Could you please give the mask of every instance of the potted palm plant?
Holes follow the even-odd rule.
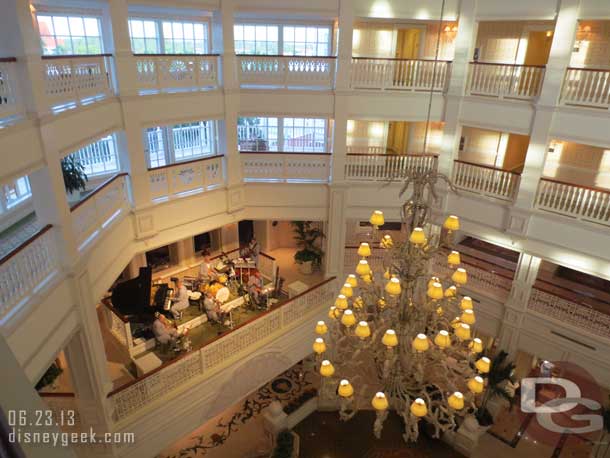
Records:
[[[492,409],[492,404],[502,401],[507,402],[511,409],[514,402],[514,389],[509,388],[513,383],[513,374],[515,367],[513,363],[507,361],[508,353],[504,351],[500,351],[492,360],[490,372],[487,375],[487,384],[482,399],[481,404],[475,415],[478,421],[481,426],[488,426],[492,424],[495,416],[500,410],[496,405]]]
[[[84,166],[78,159],[71,155],[61,159],[61,166],[65,188],[68,195],[68,200],[71,201],[77,200],[80,196],[77,192],[85,190],[88,179]]]
[[[311,221],[291,221],[294,232],[294,238],[299,249],[294,256],[294,261],[298,264],[300,272],[304,274],[311,274],[313,270],[320,267],[324,253],[319,246],[319,242],[324,236],[323,232]]]

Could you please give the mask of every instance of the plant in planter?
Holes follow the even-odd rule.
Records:
[[[294,442],[294,437],[291,431],[287,430],[282,430],[284,431],[279,432],[276,439],[276,445],[271,458],[290,458],[293,456]]]
[[[64,183],[66,192],[70,195],[78,191],[82,191],[86,189],[86,184],[88,181],[88,177],[84,170],[85,170],[84,165],[77,159],[73,156],[67,156],[61,160],[61,165]]]
[[[294,260],[299,266],[299,270],[305,274],[310,274],[314,268],[320,268],[324,253],[318,245],[318,241],[325,237],[322,231],[311,221],[292,221],[291,224],[293,228],[295,240],[299,249],[294,256]]]
[[[488,410],[489,402],[495,399],[500,398],[508,401],[511,410],[514,403],[514,392],[507,388],[507,384],[513,382],[513,374],[515,367],[513,363],[507,361],[508,353],[501,351],[492,359],[490,372],[487,375],[488,382],[483,393],[481,404],[476,413],[475,416],[480,426],[490,426],[494,422],[492,414]]]
[[[58,365],[54,362],[47,370],[35,387],[36,390],[40,390],[48,385],[52,385],[59,376],[63,371]]]

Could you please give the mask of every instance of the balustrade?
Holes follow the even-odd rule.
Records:
[[[540,93],[544,77],[545,67],[539,66],[476,62],[471,62],[467,87],[469,95],[493,96],[491,97],[518,99],[531,100],[537,98]]]
[[[213,89],[220,86],[219,78],[220,58],[218,54],[195,55],[191,54],[139,54],[134,56],[134,61],[136,66],[138,87],[141,92],[157,92],[164,91]]]
[[[237,55],[237,69],[239,82],[243,86],[276,86],[286,88],[292,87],[296,88],[300,87],[330,89],[334,87],[336,60],[335,56],[287,56],[271,55],[267,56],[255,55]]]
[[[426,90],[445,91],[450,75],[451,61],[438,61],[419,59],[378,58],[366,57],[354,57],[351,64],[350,87],[354,89],[368,89],[422,91]]]
[[[110,65],[112,54],[101,54],[99,55],[50,56],[43,56],[43,70],[44,92],[50,109],[72,104],[81,104],[112,95],[113,91]]]
[[[12,56],[7,58],[0,58],[0,121],[4,118],[10,118],[23,113],[23,106],[19,92],[17,70],[17,59]]]
[[[83,199],[71,207],[71,212],[73,228],[79,250],[83,248],[118,216],[122,211],[127,211],[130,205],[128,197],[127,184],[127,173],[121,173],[115,175],[97,188]]]
[[[519,187],[520,175],[517,173],[493,167],[457,160],[454,162],[453,181],[456,187],[483,195],[492,197],[504,200],[511,201],[515,198]]]
[[[301,182],[328,182],[330,174],[330,153],[289,153],[281,152],[261,153],[241,152],[240,155],[242,164],[243,176],[245,181]]]
[[[535,203],[536,208],[547,211],[582,220],[610,226],[610,190],[599,188],[582,186],[546,178],[542,178],[540,181]]]
[[[2,320],[15,310],[19,304],[36,292],[57,269],[58,265],[57,255],[54,248],[53,234],[50,230],[52,226],[47,225],[14,250],[0,260],[0,320]]]
[[[437,169],[438,156],[433,154],[409,154],[405,155],[383,154],[356,154],[350,153],[353,147],[348,147],[348,152],[345,167],[345,176],[347,180],[366,181],[378,181],[401,180],[405,178],[410,172],[427,172]],[[377,151],[379,147],[372,147],[372,151]]]
[[[566,72],[560,100],[564,104],[606,108],[610,107],[610,69],[575,68],[569,67]]]

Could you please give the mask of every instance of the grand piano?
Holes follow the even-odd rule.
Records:
[[[156,311],[163,313],[169,310],[170,298],[172,290],[167,284],[152,284],[152,271],[151,267],[141,267],[139,271],[138,277],[120,283],[115,286],[112,291],[111,300],[114,307],[131,321],[143,323],[153,322]]]

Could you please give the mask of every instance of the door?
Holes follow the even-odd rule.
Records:
[[[410,86],[414,81],[414,72],[416,63],[411,61],[401,59],[417,59],[419,55],[420,41],[420,29],[399,29],[397,32],[397,38],[395,58],[400,60],[395,60],[394,73],[394,85],[399,87]]]
[[[540,87],[542,83],[542,78],[543,72],[535,66],[546,66],[550,53],[553,36],[552,32],[546,31],[530,31],[528,35],[528,39],[525,58],[524,65],[533,67],[522,67],[519,82],[520,93],[526,96],[534,96],[540,92]]]
[[[406,149],[408,132],[408,123],[403,121],[394,121],[389,123],[387,142],[386,153],[389,154],[404,154]]]
[[[525,135],[509,134],[506,150],[502,167],[504,169],[513,172],[522,173],[523,168],[529,143],[529,136]]]

